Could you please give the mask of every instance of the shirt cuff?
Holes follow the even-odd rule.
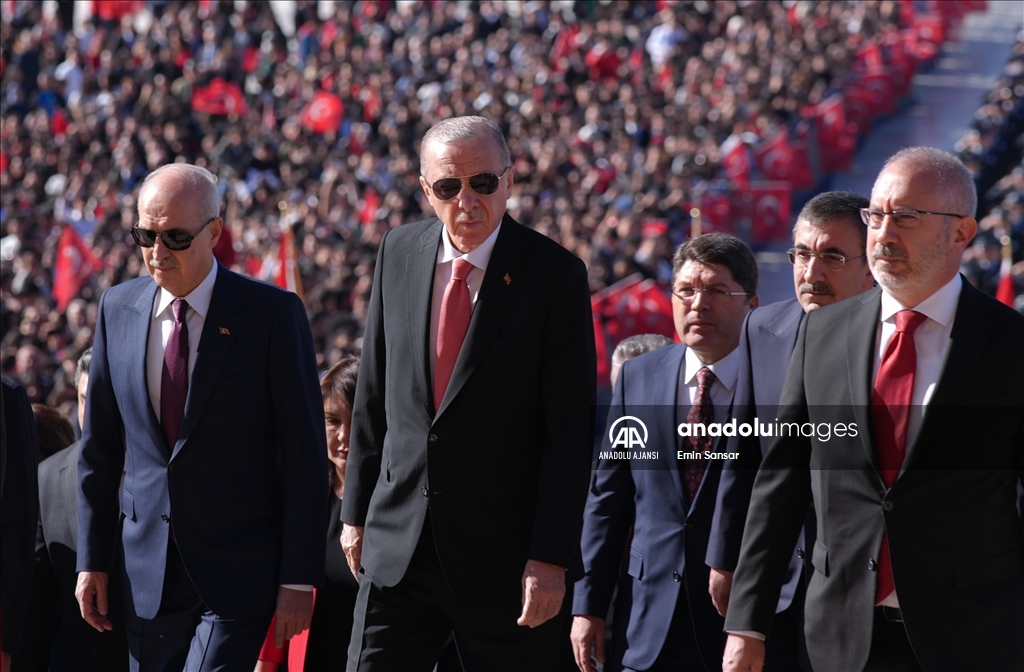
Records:
[[[750,631],[727,631],[727,634],[733,635],[744,636],[764,641],[766,640],[766,635],[758,632]]]
[[[290,589],[298,591],[309,592],[313,590],[314,586],[305,584],[282,584],[281,587]]]

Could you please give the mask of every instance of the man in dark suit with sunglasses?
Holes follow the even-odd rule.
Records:
[[[138,193],[139,223],[132,231],[150,275],[110,288],[101,299],[91,366],[80,461],[79,579],[76,592],[84,618],[98,630],[109,630],[107,591],[109,572],[123,572],[129,650],[132,670],[252,670],[275,610],[279,641],[309,626],[313,588],[324,577],[324,498],[327,471],[323,417],[311,331],[302,303],[294,294],[237,275],[215,263],[212,251],[224,227],[215,177],[201,167],[172,163],[149,174]],[[123,543],[123,567],[113,567],[117,543]],[[121,539],[116,535],[118,506],[124,517]]]
[[[349,654],[349,671],[430,670],[453,627],[468,670],[557,670],[561,628],[559,611],[575,565],[591,455],[591,407],[595,394],[595,354],[585,264],[551,240],[517,223],[505,211],[515,173],[503,135],[495,124],[478,116],[444,120],[427,131],[421,146],[421,186],[437,217],[391,230],[382,241],[377,260],[356,395],[341,539],[360,587]]]

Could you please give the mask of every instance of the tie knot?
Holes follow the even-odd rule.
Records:
[[[702,367],[697,373],[698,386],[699,392],[710,386],[715,381],[715,374],[708,367]]]
[[[172,304],[172,308],[175,319],[178,322],[184,322],[185,317],[188,306],[187,302],[181,298],[175,298]]]
[[[902,333],[913,334],[916,329],[928,318],[925,314],[910,310],[903,310],[896,313],[895,318],[897,333]]]
[[[453,279],[465,282],[468,276],[475,266],[472,263],[463,257],[454,260],[453,269]]]

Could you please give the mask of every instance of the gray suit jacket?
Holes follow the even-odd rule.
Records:
[[[1024,464],[1024,317],[963,282],[946,362],[916,441],[909,447],[900,474],[888,490],[879,475],[870,417],[873,351],[880,308],[880,289],[812,312],[804,319],[783,393],[780,422],[857,424],[857,435],[776,438],[756,479],[726,624],[728,630],[769,632],[782,580],[809,500],[813,499],[818,518],[812,575],[805,604],[807,649],[816,672],[861,670],[870,651],[878,552],[884,532],[888,532],[895,583],[909,639],[924,670],[1019,670],[1024,668],[1024,546],[1015,499]]]

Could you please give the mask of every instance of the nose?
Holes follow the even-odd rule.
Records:
[[[692,310],[703,310],[707,308],[710,299],[705,295],[707,294],[702,289],[696,289],[693,297],[690,302],[690,306]]]
[[[170,251],[165,246],[161,237],[157,236],[151,249],[153,257],[157,259],[164,259],[170,257]]]
[[[896,242],[899,240],[898,231],[895,221],[891,215],[885,215],[881,223],[878,228],[869,228],[869,239],[885,244]]]
[[[456,197],[460,207],[464,210],[471,211],[478,201],[478,196],[475,191],[471,188],[467,179],[462,181],[458,195]]]
[[[809,259],[807,263],[803,268],[803,278],[805,282],[813,283],[815,279],[821,279],[824,275],[824,267],[821,260],[818,256],[814,256]]]

